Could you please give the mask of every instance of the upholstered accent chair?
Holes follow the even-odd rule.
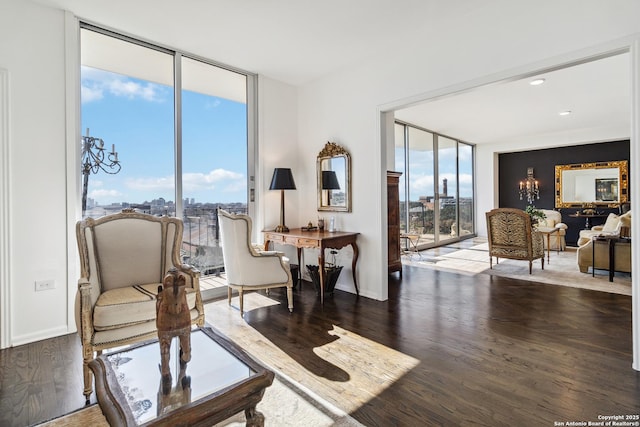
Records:
[[[248,291],[265,289],[267,293],[270,288],[286,287],[289,312],[293,312],[293,283],[288,260],[283,253],[275,251],[263,251],[258,249],[257,245],[251,243],[252,222],[250,216],[239,214],[233,214],[218,208],[218,217],[220,232],[220,238],[223,254],[228,290],[228,301],[230,306],[232,299],[232,290],[237,290],[239,295],[239,305],[240,315],[244,314],[243,296],[244,292]]]
[[[493,264],[493,257],[496,257],[496,264],[500,258],[505,258],[519,260],[527,260],[529,264],[529,273],[532,274],[532,265],[534,260],[539,259],[544,270],[544,251],[543,234],[533,229],[531,218],[524,210],[511,208],[496,208],[486,213],[490,263],[490,269]]]
[[[562,222],[562,214],[559,212],[554,210],[540,209],[545,215],[545,219],[538,222],[536,228],[540,231],[545,231],[549,232],[557,229],[557,231],[549,235],[549,241],[550,249],[564,251],[566,248],[566,244],[565,237],[568,226]],[[546,249],[547,243],[546,237],[543,241]]]
[[[204,326],[204,310],[199,284],[200,271],[181,263],[180,250],[182,242],[183,222],[178,218],[160,217],[128,211],[95,219],[89,218],[76,224],[76,231],[81,270],[75,308],[77,328],[81,339],[83,355],[84,395],[88,401],[92,391],[92,378],[88,363],[103,350],[157,337],[156,320],[156,298],[159,286],[168,270],[173,267],[186,276],[187,299],[192,325]]]
[[[596,244],[595,249],[593,246],[593,238],[597,236],[614,237],[631,237],[631,209],[625,213],[621,215],[610,213],[605,223],[600,226],[595,226],[590,229],[580,231],[579,235],[577,255],[577,261],[579,270],[586,274],[591,266],[597,269],[609,269],[609,253],[608,245],[600,244]],[[614,271],[631,273],[631,245],[625,244],[623,245],[615,245],[614,249],[615,253],[615,262]],[[594,267],[593,262],[593,255],[594,249],[596,262]]]

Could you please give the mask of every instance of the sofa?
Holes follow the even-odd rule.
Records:
[[[540,209],[545,216],[545,219],[538,221],[537,230],[544,232],[549,232],[554,230],[558,230],[549,236],[549,245],[551,250],[560,250],[564,251],[566,247],[566,242],[565,237],[568,226],[562,222],[562,216],[560,212],[553,210]],[[544,241],[544,248],[547,249],[547,240],[545,236]]]
[[[577,261],[579,270],[586,274],[593,265],[593,238],[597,236],[614,237],[631,237],[631,210],[621,215],[613,213],[609,214],[604,224],[600,226],[595,226],[590,229],[580,231],[578,240]],[[621,244],[614,247],[615,264],[614,271],[631,273],[631,244]],[[596,262],[594,268],[599,269],[609,269],[609,248],[607,244],[597,243],[595,247],[595,256]]]

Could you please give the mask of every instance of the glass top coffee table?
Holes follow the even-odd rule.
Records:
[[[174,426],[178,425],[199,426],[209,426],[226,419],[244,410],[247,418],[247,426],[263,426],[264,418],[256,409],[256,405],[260,402],[266,388],[273,383],[274,373],[261,365],[236,345],[211,328],[202,328],[191,331],[191,361],[181,365],[177,339],[173,339],[170,352],[171,384],[163,383],[160,371],[160,349],[157,340],[147,342],[122,350],[99,356],[88,364],[96,377],[96,393],[99,405],[111,426]]]

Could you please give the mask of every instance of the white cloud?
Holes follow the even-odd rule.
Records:
[[[183,191],[185,194],[203,190],[212,190],[219,187],[222,191],[228,192],[246,188],[246,180],[243,174],[223,169],[216,169],[206,173],[187,173],[183,174]],[[159,192],[174,189],[174,175],[170,175],[163,177],[151,177],[130,179],[126,181],[127,188],[134,190]]]
[[[183,188],[185,193],[206,189],[214,189],[219,183],[227,191],[234,191],[240,185],[246,186],[244,175],[239,173],[219,168],[206,173],[187,173],[183,174]]]
[[[163,86],[149,82],[137,81],[126,76],[101,70],[83,66],[81,74],[82,76],[82,102],[85,103],[103,99],[106,93],[119,97],[125,97],[129,99],[141,99],[153,102],[163,102],[165,99],[165,94],[166,90]]]
[[[466,184],[472,184],[473,182],[473,176],[470,174],[460,174],[459,178],[460,182],[461,185]]]
[[[240,191],[246,190],[247,186],[246,180],[243,178],[233,182],[229,183],[222,191],[226,193],[234,193]]]
[[[117,190],[99,189],[95,190],[94,190],[89,193],[89,197],[95,199],[104,198],[117,197],[121,197],[122,193]]]
[[[126,97],[130,99],[141,98],[148,101],[161,101],[160,95],[158,92],[159,87],[151,83],[144,84],[125,79],[116,79],[109,82],[108,88],[110,93],[116,96]]]
[[[175,180],[173,175],[163,177],[135,178],[126,180],[126,187],[134,190],[145,191],[152,191],[157,192],[169,190],[173,190],[175,186]]]
[[[81,99],[83,103],[86,103],[99,100],[104,97],[102,88],[91,87],[82,85],[81,90]]]
[[[412,192],[412,196],[421,195],[433,195],[433,175],[424,175],[420,176],[416,176],[411,180],[410,185],[410,191]]]
[[[221,100],[216,98],[214,100],[206,102],[205,107],[207,109],[214,109],[218,107],[221,103]]]

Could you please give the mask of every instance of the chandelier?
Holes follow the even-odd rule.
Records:
[[[118,154],[115,150],[115,144],[112,144],[111,151],[105,154],[104,142],[101,138],[91,137],[87,127],[87,135],[82,137],[82,164],[83,184],[82,207],[83,215],[86,209],[87,192],[89,175],[98,173],[101,170],[108,174],[117,174],[121,169],[121,165],[118,159]]]
[[[535,199],[539,199],[539,188],[538,181],[534,177],[533,171],[533,167],[529,167],[527,170],[527,177],[524,181],[520,181],[519,186],[519,194],[520,200],[526,199],[528,204],[532,204]]]

